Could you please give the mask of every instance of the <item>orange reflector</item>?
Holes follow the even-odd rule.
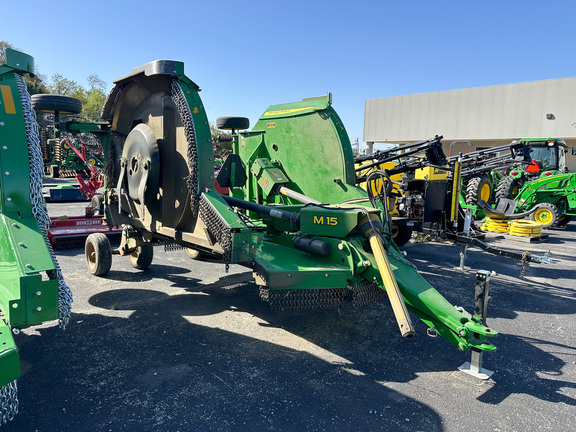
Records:
[[[540,168],[538,164],[535,160],[531,160],[533,161],[528,165],[527,164],[526,171],[528,172],[535,173],[540,171]]]
[[[11,90],[10,86],[6,85],[0,85],[0,92],[2,96],[4,107],[6,114],[16,114],[16,111],[14,101]]]

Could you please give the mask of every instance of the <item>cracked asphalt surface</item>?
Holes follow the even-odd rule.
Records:
[[[571,222],[564,231],[548,231],[548,241],[532,244],[491,238],[489,243],[521,251],[550,251],[555,264],[529,264],[521,281],[519,262],[473,249],[468,250],[465,272],[458,270],[460,247],[442,243],[409,243],[403,248],[422,275],[452,303],[472,311],[476,270],[496,271],[490,282],[488,325],[500,333],[494,341],[498,351],[484,355],[484,367],[495,372],[490,380],[482,381],[458,371],[459,366],[470,359],[470,353],[460,353],[441,338],[427,337],[425,325],[413,317],[418,335],[408,340],[401,338],[387,299],[367,306],[312,311],[274,312],[260,299],[249,270],[233,265],[227,274],[221,262],[192,260],[182,251],[164,252],[162,246],[155,246],[155,259],[147,272],[133,269],[126,258],[114,256],[111,272],[104,279],[91,276],[85,266],[83,248],[56,251],[65,278],[74,295],[71,324],[64,332],[53,322],[23,330],[16,338],[22,362],[22,377],[18,380],[20,412],[13,421],[0,427],[3,432],[14,431],[463,431],[471,429],[485,431],[568,430],[574,426],[576,398],[576,287],[573,280],[576,268],[576,222]],[[50,215],[82,215],[85,203],[48,203]]]

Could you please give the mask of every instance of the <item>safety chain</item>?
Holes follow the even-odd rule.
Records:
[[[44,167],[35,113],[31,106],[31,102],[27,87],[23,79],[19,74],[15,74],[17,84],[23,109],[28,145],[30,164],[30,198],[32,209],[32,213],[38,222],[40,230],[52,259],[55,269],[47,273],[50,280],[58,279],[59,307],[59,324],[62,329],[65,329],[69,322],[71,313],[72,295],[71,291],[65,282],[55,255],[47,235],[48,230],[51,221],[47,211],[45,201],[42,192]]]
[[[171,252],[185,249],[185,247],[173,241],[166,241],[162,244],[164,244],[164,252]]]
[[[356,307],[364,306],[364,305],[376,302],[387,296],[386,291],[380,288],[376,285],[365,280],[360,281],[353,284],[348,283],[348,289],[352,290],[353,296],[353,305]]]
[[[187,154],[190,173],[187,179],[187,187],[189,192],[193,217],[199,217],[205,224],[208,230],[216,239],[223,249],[223,258],[226,265],[226,273],[228,270],[231,259],[232,243],[231,229],[203,195],[199,195],[198,166],[198,158],[196,137],[193,120],[189,107],[183,92],[177,80],[173,80],[171,86],[172,94],[172,98],[178,110],[188,144],[188,149]]]
[[[19,406],[17,386],[16,380],[5,385],[0,388],[0,425],[5,424],[9,421],[11,421],[18,412]]]
[[[521,262],[521,266],[520,279],[523,280],[524,278],[525,270],[526,266],[529,261],[530,254],[528,251],[524,251],[522,255]]]
[[[200,200],[199,209],[200,217],[205,224],[208,230],[216,239],[222,248],[223,250],[223,259],[226,265],[226,272],[228,272],[229,266],[231,259],[232,243],[232,236],[230,227],[226,223],[221,216],[213,207],[207,198],[203,194]]]
[[[186,181],[187,187],[190,195],[192,215],[194,218],[198,216],[199,198],[199,192],[197,146],[193,119],[187,102],[184,94],[177,80],[173,80],[171,86],[172,94],[172,98],[178,110],[188,144],[187,154],[190,173]]]
[[[266,287],[260,287],[260,298],[269,302],[272,309],[281,311],[290,310],[308,310],[312,309],[337,307],[348,301],[348,288],[306,289],[292,289],[270,290]]]

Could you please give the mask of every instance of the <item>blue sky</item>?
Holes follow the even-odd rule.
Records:
[[[288,1],[130,1],[29,1],[25,3],[2,0],[0,38],[34,57],[38,71],[47,76],[59,73],[84,85],[89,74],[96,74],[111,87],[114,80],[127,74],[135,67],[153,60],[166,59],[184,61],[186,75],[202,87],[201,95],[212,123],[220,116],[246,116],[253,125],[268,106],[332,93],[334,107],[342,118],[352,141],[363,138],[364,105],[365,99],[435,91],[576,76],[576,1],[572,0],[394,1]]]

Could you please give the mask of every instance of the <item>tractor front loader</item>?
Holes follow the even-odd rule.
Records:
[[[555,228],[562,227],[569,223],[576,214],[576,173],[566,173],[549,176],[545,176],[532,181],[526,182],[519,192],[515,200],[516,206],[515,213],[522,213],[531,211],[531,219],[541,223],[543,228]]]
[[[0,66],[0,316],[0,425],[12,419],[18,410],[16,379],[20,376],[19,356],[12,334],[18,334],[20,329],[47,321],[59,319],[61,327],[65,328],[69,320],[72,297],[69,289],[64,281],[54,254],[47,237],[47,231],[50,224],[42,193],[42,178],[44,169],[36,121],[23,75],[34,71],[34,61],[32,57],[14,50],[6,49],[6,64]]]
[[[89,236],[86,245],[87,264],[93,274],[103,276],[110,270],[113,255],[128,256],[134,268],[145,269],[153,262],[153,240],[164,240],[192,250],[222,257],[226,264],[239,264],[252,269],[262,299],[279,309],[295,309],[337,306],[349,300],[360,305],[388,295],[402,335],[409,338],[415,332],[408,309],[459,350],[493,351],[495,347],[488,342],[497,332],[483,325],[479,318],[457,309],[430,285],[404,257],[390,239],[390,225],[384,203],[372,205],[365,191],[355,185],[354,161],[346,130],[331,105],[329,96],[269,107],[251,131],[241,131],[249,127],[248,119],[238,117],[218,118],[217,127],[231,130],[234,137],[234,152],[226,160],[218,176],[218,183],[229,190],[230,196],[217,193],[214,184],[214,155],[209,125],[197,85],[184,75],[184,64],[171,61],[156,61],[134,69],[130,75],[117,80],[104,109],[104,116],[111,124],[111,142],[105,149],[106,180],[105,203],[109,225],[124,225],[120,246],[113,251],[104,235]]]

